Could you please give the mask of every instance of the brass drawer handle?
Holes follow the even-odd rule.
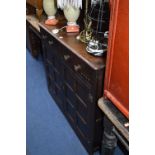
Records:
[[[53,41],[50,40],[48,41],[49,45],[53,45]]]
[[[74,69],[75,71],[79,71],[81,69],[81,65],[77,64],[79,65],[74,65]]]
[[[47,38],[47,35],[43,35],[42,38],[45,39]]]
[[[67,60],[70,58],[70,55],[64,55],[64,59]]]

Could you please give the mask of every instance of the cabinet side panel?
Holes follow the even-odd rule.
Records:
[[[109,47],[108,51],[107,62],[106,75],[105,82],[104,95],[108,97],[127,118],[129,114],[129,37],[129,1],[127,0],[116,0],[112,6],[111,10],[111,14],[109,42],[108,47]]]

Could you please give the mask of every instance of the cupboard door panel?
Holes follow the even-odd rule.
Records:
[[[77,96],[85,103],[86,103],[86,105],[93,103],[93,96],[91,88],[87,87],[88,86],[84,84],[81,80],[77,80],[76,91]]]
[[[91,129],[85,120],[81,117],[79,113],[77,113],[77,127],[80,131],[83,136],[84,138],[85,136],[85,139],[89,140],[91,135],[90,136],[90,131]]]
[[[87,108],[89,108],[81,99],[77,98],[77,112],[80,114],[83,119],[83,120],[87,122],[89,118],[88,119],[89,113],[89,109]]]
[[[64,79],[67,85],[74,91],[76,86],[76,82],[74,73],[67,67],[65,67],[64,72]]]
[[[55,83],[55,88],[56,94],[55,92],[57,99],[57,103],[62,110],[63,112],[64,110],[64,97],[62,89]]]
[[[66,100],[66,106],[65,104],[66,108],[66,112],[67,116],[70,120],[73,124],[74,123],[75,126],[76,122],[76,111],[75,107],[69,99]]]

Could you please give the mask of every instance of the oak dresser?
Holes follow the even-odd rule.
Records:
[[[98,99],[103,95],[103,85],[105,65],[106,55],[103,57],[97,58],[87,53],[85,44],[76,39],[77,33],[67,33],[64,31],[60,32],[57,34],[52,34],[52,29],[57,28],[64,26],[64,19],[60,20],[58,26],[46,26],[43,21],[39,24],[40,28],[41,38],[42,43],[44,64],[46,72],[47,81],[48,87],[49,92],[56,102],[56,103],[63,113],[79,138],[82,143],[85,147],[89,154],[93,154],[93,152],[99,149],[101,144],[103,125],[102,127],[102,122],[103,118],[102,113],[98,107],[97,104]]]

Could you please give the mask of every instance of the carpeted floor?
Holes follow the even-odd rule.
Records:
[[[27,110],[26,114],[27,119],[26,124],[27,122],[27,155],[88,155],[88,154],[81,143],[78,138],[61,112],[50,95],[49,95],[46,82],[45,73],[41,58],[37,60],[32,57],[31,56],[28,50],[26,52],[26,68],[27,72],[26,76],[27,80],[26,96],[27,102],[26,108]],[[116,155],[122,155],[119,149],[116,149]],[[99,151],[93,154],[95,155],[99,155]]]

